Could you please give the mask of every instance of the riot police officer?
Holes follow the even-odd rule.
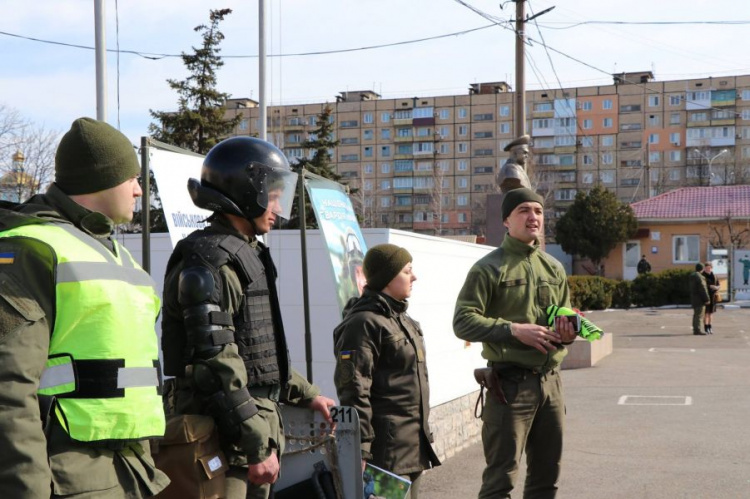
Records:
[[[276,288],[276,271],[268,249],[257,237],[270,231],[278,217],[289,218],[297,178],[280,149],[265,141],[249,137],[234,137],[221,142],[211,149],[204,160],[200,181],[191,178],[187,187],[195,205],[213,211],[208,228],[194,232],[178,243],[168,264],[165,281],[162,347],[164,355],[165,374],[175,376],[165,393],[170,395],[166,405],[173,408],[170,415],[201,414],[212,416],[217,423],[223,449],[229,461],[226,498],[267,497],[279,474],[279,461],[284,445],[278,402],[282,401],[317,409],[330,421],[328,408],[335,403],[291,369]]]

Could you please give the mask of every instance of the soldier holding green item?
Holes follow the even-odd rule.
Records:
[[[576,334],[572,323],[562,316],[554,319],[554,329],[548,326],[547,306],[553,305],[570,308],[570,296],[564,269],[556,259],[541,250],[540,242],[543,232],[543,198],[530,189],[520,188],[505,192],[502,204],[503,223],[508,231],[501,246],[480,260],[472,267],[458,296],[453,323],[455,333],[460,339],[483,343],[483,353],[505,396],[505,401],[494,395],[488,396],[484,405],[482,437],[486,463],[479,498],[509,498],[517,477],[519,461],[524,450],[527,457],[527,474],[524,491],[525,497],[552,498],[556,496],[561,466],[565,404],[558,369],[567,352],[565,345],[573,342]]]

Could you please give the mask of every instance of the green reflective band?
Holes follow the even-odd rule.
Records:
[[[57,265],[57,283],[76,282],[98,280],[113,280],[122,281],[135,286],[146,286],[155,287],[153,281],[149,275],[142,270],[131,267],[124,267],[104,262],[64,262]]]
[[[117,388],[154,387],[159,385],[157,368],[151,367],[143,367],[141,368],[121,368],[118,370],[117,381]]]
[[[76,390],[75,373],[71,356],[61,356],[48,359],[40,380],[40,383],[38,392],[43,395],[55,395],[72,392]]]

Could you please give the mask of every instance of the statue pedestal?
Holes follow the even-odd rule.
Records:
[[[579,337],[575,340],[573,344],[567,346],[568,354],[563,361],[561,369],[573,369],[591,367],[595,365],[603,358],[612,353],[613,349],[613,338],[611,334],[605,334],[601,339],[591,342]]]

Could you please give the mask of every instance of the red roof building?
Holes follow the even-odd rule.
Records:
[[[745,229],[750,233],[750,185],[732,185],[728,186],[684,187],[630,204],[639,222],[639,229],[632,239],[613,251],[604,262],[604,275],[609,278],[632,279],[637,275],[636,268],[638,262],[644,255],[651,265],[653,273],[672,268],[683,268],[692,269],[696,263],[706,261],[710,255],[709,248],[725,248],[731,243],[738,244],[737,239]],[[749,245],[750,237],[747,233],[739,244]]]

